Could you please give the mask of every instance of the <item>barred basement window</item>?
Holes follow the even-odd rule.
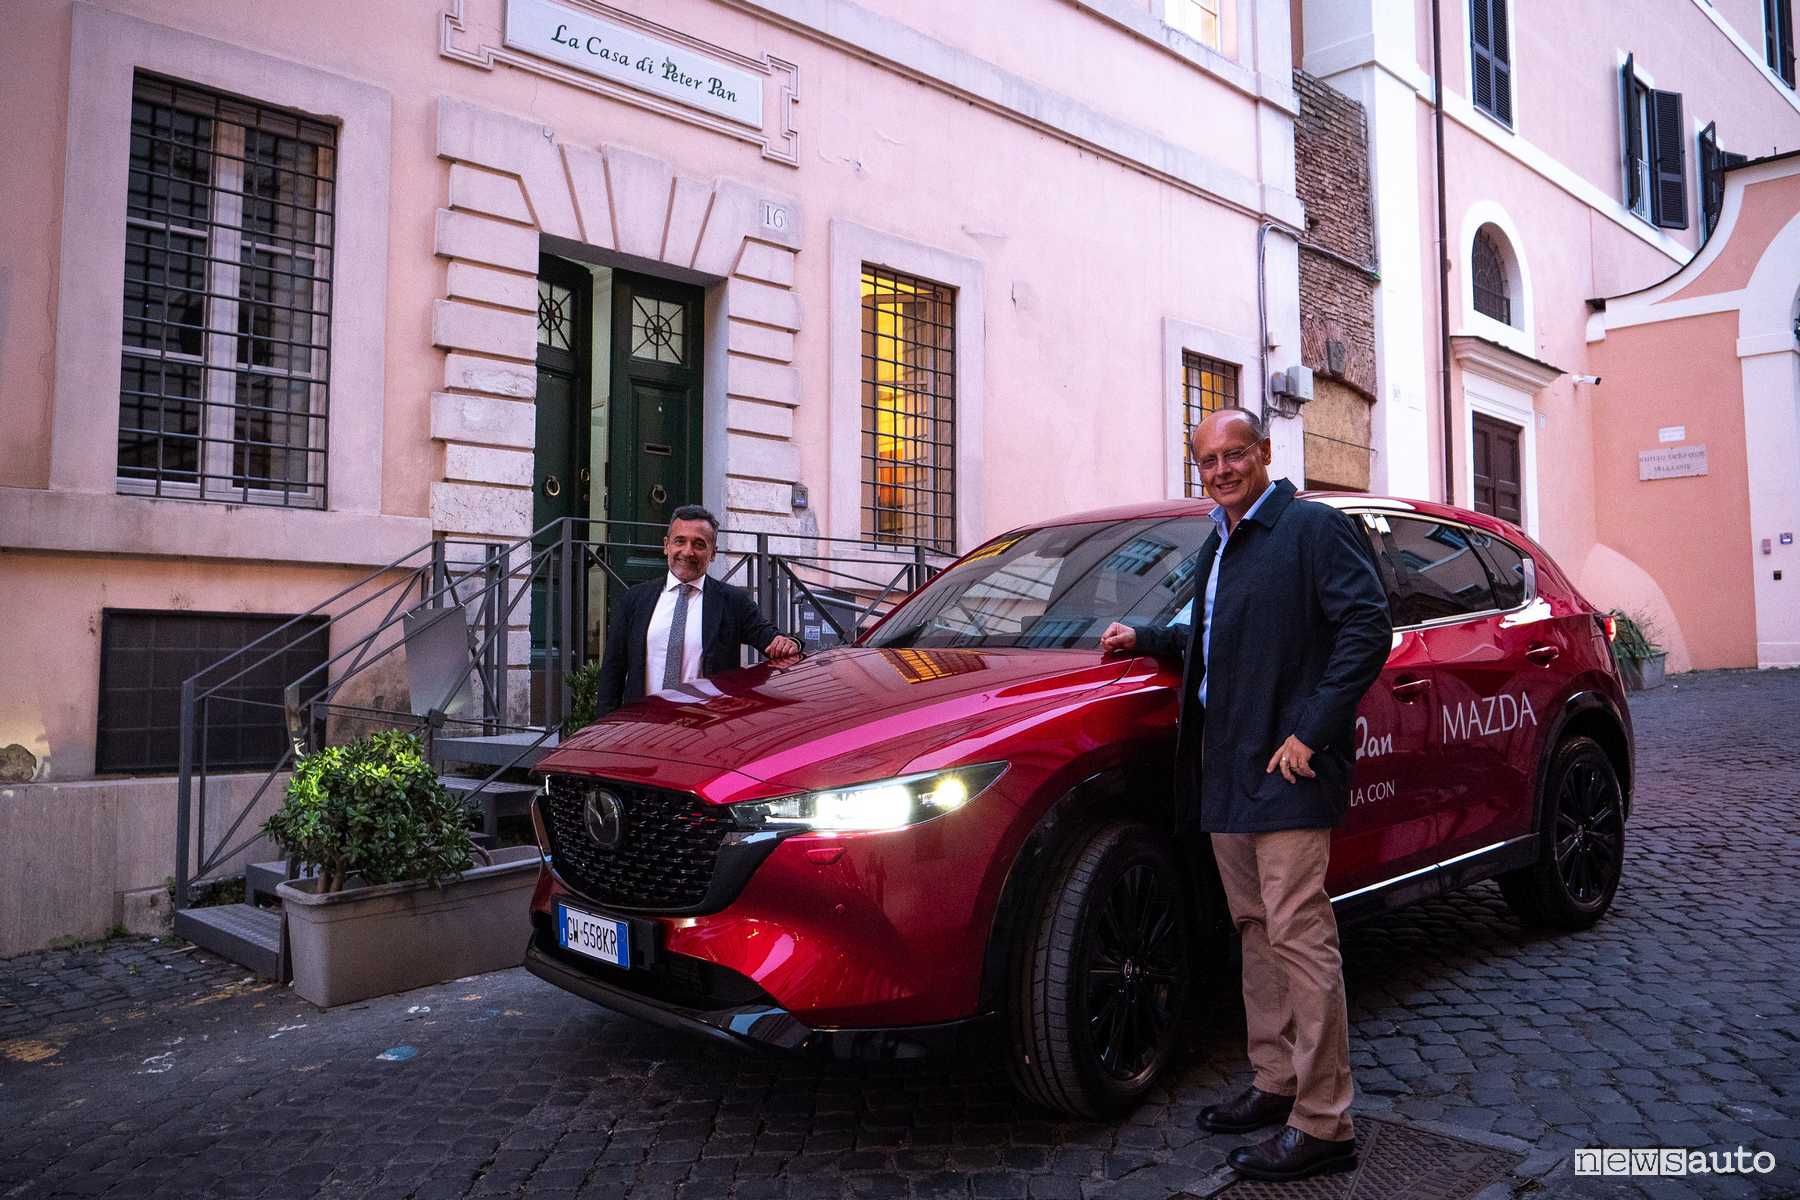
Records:
[[[326,497],[326,443],[335,126],[320,120],[139,72],[134,85],[127,217],[118,471],[121,492],[206,500],[323,508]]]
[[[865,264],[861,272],[862,348],[861,512],[863,536],[880,545],[909,545],[953,553],[955,542],[955,466],[954,425],[955,387],[954,290],[929,281]]]
[[[104,609],[100,631],[100,686],[95,768],[101,772],[169,773],[179,768],[180,699],[182,682],[283,627],[291,618],[279,615],[174,612]],[[205,706],[205,737],[195,739],[197,770],[266,768],[282,756],[288,739],[282,697],[287,685],[306,676],[318,677],[329,655],[326,617],[302,620],[226,666],[199,678],[198,690],[213,692]]]
[[[1512,309],[1507,268],[1504,256],[1487,228],[1483,228],[1476,233],[1471,252],[1471,277],[1474,307],[1477,311],[1503,324],[1512,325]]]
[[[1198,468],[1192,458],[1192,435],[1194,428],[1210,413],[1239,403],[1239,366],[1218,359],[1183,351],[1184,476],[1186,497],[1204,496]]]

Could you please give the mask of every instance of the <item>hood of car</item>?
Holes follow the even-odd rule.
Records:
[[[816,654],[790,667],[758,666],[724,673],[626,706],[570,737],[539,765],[541,770],[586,772],[697,792],[715,802],[849,784],[901,774],[921,755],[941,759],[962,743],[974,748],[1010,723],[1119,679],[1130,659],[1107,660],[1096,651],[849,648]]]

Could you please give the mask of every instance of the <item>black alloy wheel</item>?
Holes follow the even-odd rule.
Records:
[[[1099,911],[1095,929],[1089,937],[1084,972],[1085,1025],[1090,1051],[1110,1078],[1130,1084],[1157,1060],[1158,1052],[1180,1015],[1175,1002],[1185,992],[1181,903],[1173,878],[1140,862],[1116,877]]]
[[[1144,825],[1116,820],[1081,833],[1060,855],[1046,879],[1036,911],[1012,957],[1008,1003],[1008,1062],[1014,1085],[1032,1102],[1076,1116],[1101,1118],[1119,1115],[1137,1104],[1176,1055],[1195,968],[1195,951],[1186,882],[1163,838]]]
[[[1623,790],[1611,759],[1599,744],[1588,737],[1573,737],[1558,745],[1546,776],[1542,823],[1543,852],[1536,864],[1499,877],[1502,893],[1512,911],[1526,924],[1573,930],[1590,928],[1609,908],[1622,877],[1625,840]]]
[[[1555,858],[1559,875],[1571,900],[1582,907],[1593,907],[1617,884],[1622,861],[1623,817],[1618,784],[1612,773],[1589,761],[1579,761],[1563,774],[1556,807]]]

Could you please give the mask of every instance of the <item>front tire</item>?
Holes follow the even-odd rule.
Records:
[[[1194,944],[1183,877],[1167,849],[1145,825],[1112,821],[1081,836],[1060,857],[1013,964],[1009,1001],[1009,1068],[1016,1087],[1031,1102],[1076,1116],[1102,1119],[1127,1111],[1141,1099],[1177,1052],[1180,1028],[1192,982]]]
[[[1587,737],[1574,737],[1559,745],[1547,776],[1543,823],[1544,854],[1538,864],[1502,875],[1499,882],[1504,899],[1517,917],[1527,925],[1573,930],[1589,929],[1609,908],[1621,879],[1624,847],[1624,796],[1613,762],[1597,742]]]

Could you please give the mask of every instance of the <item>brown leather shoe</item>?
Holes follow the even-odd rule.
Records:
[[[1234,1171],[1251,1179],[1270,1181],[1292,1181],[1312,1176],[1354,1169],[1357,1163],[1355,1138],[1338,1141],[1316,1138],[1290,1126],[1285,1126],[1280,1132],[1260,1143],[1238,1147],[1228,1154],[1226,1162]]]
[[[1237,1097],[1223,1104],[1208,1106],[1201,1110],[1197,1122],[1200,1128],[1209,1132],[1242,1133],[1287,1120],[1296,1097],[1265,1092],[1252,1085]]]

